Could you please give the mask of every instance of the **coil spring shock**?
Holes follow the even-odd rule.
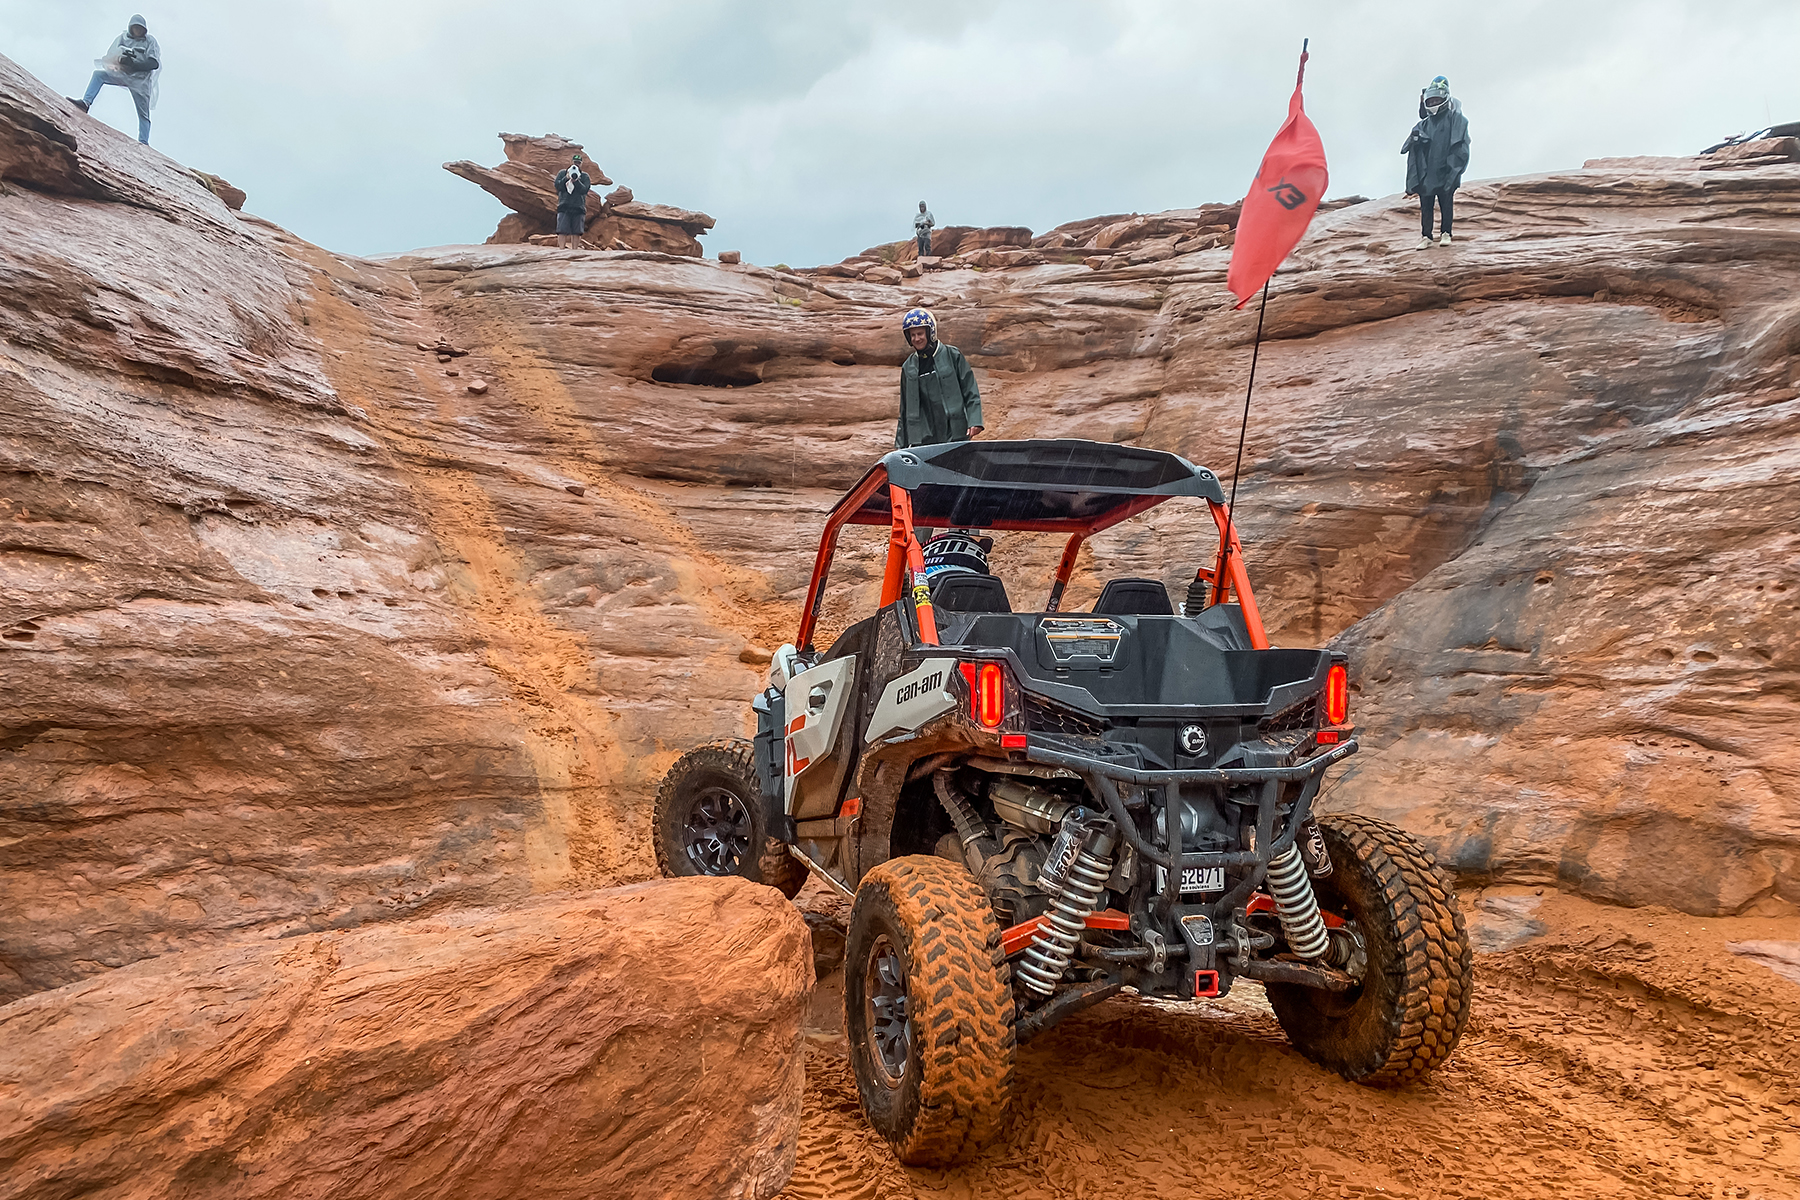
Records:
[[[1112,833],[1108,828],[1066,824],[1058,841],[1073,834],[1079,849],[1060,886],[1052,892],[1050,906],[1035,940],[1023,955],[1015,971],[1029,989],[1045,996],[1051,995],[1068,966],[1085,926],[1085,918],[1096,909],[1111,870]],[[1071,816],[1078,814],[1087,815],[1079,808]]]
[[[1323,958],[1330,946],[1330,940],[1299,849],[1291,843],[1282,853],[1271,859],[1267,873],[1269,890],[1276,903],[1280,923],[1289,947],[1299,956],[1315,960]]]

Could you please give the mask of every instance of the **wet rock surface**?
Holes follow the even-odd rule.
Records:
[[[333,1197],[728,1197],[773,1196],[793,1168],[803,1077],[800,1025],[813,980],[806,926],[776,890],[736,880],[691,879],[535,900],[503,911],[470,910],[345,933],[171,954],[0,1007],[0,1186],[8,1197]]]
[[[923,302],[976,367],[992,434],[1137,441],[1229,471],[1257,314],[1232,310],[1223,283],[1230,248],[1184,241],[1224,217],[1198,208],[1167,229],[1128,213],[1065,226],[1076,247],[987,245],[978,254],[1079,252],[1121,223],[1158,257],[1095,271],[1078,261],[925,272],[895,285],[676,256],[477,245],[370,261],[335,256],[226,206],[188,172],[91,120],[0,60],[0,343],[0,703],[0,999],[58,986],[153,954],[524,899],[535,890],[622,882],[651,875],[644,814],[660,772],[688,746],[740,732],[768,650],[792,636],[822,514],[892,441],[901,310]],[[1324,803],[1387,815],[1419,833],[1470,882],[1513,881],[1692,911],[1792,914],[1800,847],[1792,725],[1796,704],[1798,342],[1792,296],[1800,165],[1606,169],[1477,184],[1461,194],[1457,245],[1414,253],[1416,209],[1395,197],[1325,213],[1272,287],[1238,509],[1271,636],[1285,645],[1336,641],[1351,653],[1364,746]],[[1112,575],[1160,575],[1177,596],[1206,549],[1209,523],[1171,505],[1093,541],[1068,600],[1081,608]],[[827,630],[867,611],[879,587],[881,540],[851,533],[841,547]],[[1002,537],[994,558],[1016,598],[1047,587],[1058,547]]]

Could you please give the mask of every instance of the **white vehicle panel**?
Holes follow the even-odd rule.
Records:
[[[951,684],[958,667],[958,660],[951,658],[931,658],[914,670],[892,680],[885,686],[871,719],[864,740],[869,745],[918,728],[931,719],[958,706],[957,696],[951,691]]]
[[[845,713],[849,708],[856,657],[848,656],[826,662],[792,676],[784,692],[788,720],[784,772],[787,812],[793,815],[801,798],[795,782],[828,758],[837,741]]]

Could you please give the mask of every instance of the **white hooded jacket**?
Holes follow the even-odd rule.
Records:
[[[134,13],[125,32],[115,38],[103,58],[95,60],[96,67],[108,74],[107,82],[126,87],[135,94],[146,97],[150,108],[154,108],[159,97],[159,85],[162,68],[162,55],[156,38],[148,33],[147,23],[142,16]],[[158,64],[150,72],[128,73],[123,69],[122,60],[127,50],[145,53]],[[131,36],[130,29],[137,26],[145,27],[147,33],[141,39]]]

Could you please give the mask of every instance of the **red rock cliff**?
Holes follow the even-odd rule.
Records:
[[[1229,471],[1255,314],[1229,310],[1222,246],[1094,271],[1078,262],[935,272],[897,287],[648,253],[555,254],[527,246],[472,247],[378,262],[337,257],[224,207],[188,174],[89,121],[0,60],[0,359],[5,539],[0,545],[0,999],[51,986],[167,949],[312,930],[649,874],[643,807],[660,771],[687,745],[741,728],[766,648],[790,636],[821,512],[891,442],[900,309],[925,302],[976,366],[995,433],[1142,441]],[[1327,801],[1399,818],[1470,876],[1547,881],[1609,899],[1719,913],[1800,900],[1800,758],[1782,736],[1800,705],[1796,580],[1800,168],[1782,164],[1717,170],[1605,168],[1473,185],[1459,199],[1459,245],[1412,254],[1414,211],[1396,198],[1326,214],[1274,283],[1239,506],[1272,635],[1290,643],[1338,639],[1351,650],[1367,746]],[[1186,575],[1210,524],[1168,507],[1094,545],[1075,600],[1111,573]],[[835,620],[873,591],[879,545],[845,542]],[[1000,570],[1049,575],[1050,549],[1004,541]],[[442,336],[473,353],[445,364],[418,348]]]

